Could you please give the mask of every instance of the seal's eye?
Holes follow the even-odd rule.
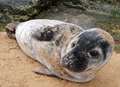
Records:
[[[99,55],[98,51],[94,50],[89,52],[92,57],[97,57]]]

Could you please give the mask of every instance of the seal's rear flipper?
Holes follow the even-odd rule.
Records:
[[[19,23],[20,22],[16,22],[14,23],[10,23],[6,25],[6,31],[9,38],[14,39],[15,39],[15,35],[16,27]]]
[[[55,76],[50,70],[45,67],[39,67],[34,70],[32,71],[38,74],[46,75],[51,76]]]

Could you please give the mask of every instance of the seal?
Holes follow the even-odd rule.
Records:
[[[37,61],[42,64],[42,67],[39,67],[34,70],[35,73],[42,74],[50,76],[54,76],[71,81],[78,82],[87,82],[91,80],[95,77],[96,72],[100,69],[108,62],[111,57],[113,51],[114,41],[111,35],[105,31],[101,29],[97,28],[93,28],[91,29],[85,30],[79,26],[76,25],[71,23],[68,23],[56,20],[40,19],[36,19],[34,20],[30,20],[25,22],[19,23],[11,23],[6,26],[6,30],[8,34],[9,37],[13,37],[16,38],[17,42],[24,53],[28,55],[31,58]]]

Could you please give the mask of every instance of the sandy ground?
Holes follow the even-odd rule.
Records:
[[[43,75],[38,75],[32,72],[35,68],[39,66],[39,64],[25,55],[19,48],[17,45],[15,40],[12,40],[7,37],[5,33],[1,32],[3,33],[0,33],[0,87],[120,87],[120,54],[118,54],[114,53],[111,60],[102,70],[97,73],[96,79],[90,82],[82,84],[80,83],[76,83],[60,79],[54,77],[50,77]]]

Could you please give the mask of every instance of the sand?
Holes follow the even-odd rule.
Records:
[[[16,43],[16,41],[8,38],[6,34],[7,33],[1,32],[0,35],[0,87],[120,87],[120,54],[114,53],[113,54],[112,58],[108,64],[106,65],[105,66],[102,70],[98,72],[96,78],[90,82],[86,83],[77,83],[68,81],[53,77],[51,77],[43,75],[39,75],[32,72],[35,68],[41,66],[37,62],[31,59],[22,52]]]

